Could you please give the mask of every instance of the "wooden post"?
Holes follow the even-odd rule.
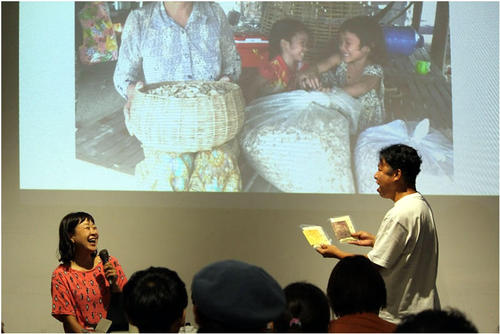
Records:
[[[431,54],[432,66],[435,66],[441,70],[442,73],[445,60],[447,48],[448,48],[449,20],[449,2],[437,2],[433,36],[431,47]]]
[[[422,13],[423,3],[422,1],[416,1],[418,2],[414,2],[413,8],[412,23],[412,27],[418,32],[420,28],[421,20]]]

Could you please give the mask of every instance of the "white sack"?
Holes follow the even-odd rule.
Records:
[[[420,122],[406,122],[402,120],[398,120],[379,126],[368,128],[359,135],[354,154],[354,167],[358,193],[376,193],[377,186],[374,179],[375,174],[379,160],[379,151],[383,148],[395,144],[405,144],[416,149],[422,159],[421,171],[417,177],[416,184],[417,190],[424,194],[455,194],[453,178],[453,147],[451,141],[438,131],[430,127],[429,119],[425,119]]]
[[[327,93],[317,92],[294,91],[268,96],[257,100],[245,109],[245,123],[240,142],[242,150],[253,167],[262,177],[282,191],[287,192],[326,193],[351,193],[355,192],[351,164],[350,141],[350,131],[355,131],[360,109],[358,103],[353,98],[342,92]]]

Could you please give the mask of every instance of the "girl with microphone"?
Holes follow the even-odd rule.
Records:
[[[94,331],[97,324],[101,319],[106,318],[112,292],[120,293],[127,280],[124,273],[116,258],[111,255],[105,265],[97,254],[97,247],[99,236],[93,217],[89,214],[84,212],[77,212],[66,215],[62,220],[59,227],[59,260],[61,264],[53,271],[51,284],[52,306],[52,315],[64,324],[64,332],[83,332]]]

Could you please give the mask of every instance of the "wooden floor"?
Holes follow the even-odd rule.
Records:
[[[76,113],[75,117],[76,123],[76,158],[101,166],[132,175],[134,174],[136,164],[144,159],[143,151],[140,143],[136,138],[129,135],[124,122],[123,110],[124,100],[116,91],[113,84],[114,62],[109,62],[88,66],[80,66],[76,68],[77,78],[75,87],[76,103]]]
[[[97,120],[93,122],[86,123],[84,127],[77,128],[76,135],[76,158],[83,160],[105,167],[129,174],[134,175],[135,167],[138,163],[144,159],[144,154],[140,142],[134,137],[129,135],[125,125],[122,109],[118,109],[110,115]]]
[[[385,82],[386,92],[385,97],[388,120],[398,119],[402,119],[406,121],[419,121],[425,118],[429,118],[431,127],[441,130],[451,141],[452,117],[451,81],[442,74],[441,70],[431,65],[431,72],[425,75],[419,74],[415,72],[415,68],[417,60],[429,60],[429,55],[425,48],[419,48],[410,56],[392,56],[389,62],[384,68]]]
[[[400,56],[392,57],[390,61],[384,68],[386,93],[385,98],[387,117],[387,122],[397,119],[402,119],[408,121],[419,121],[425,118],[429,118],[432,127],[441,131],[451,140],[452,136],[452,121],[451,88],[450,82],[436,69],[431,67],[431,73],[424,75],[416,74],[414,70],[416,59],[428,59],[428,55],[425,49],[419,49],[410,57]],[[76,158],[132,175],[134,175],[135,166],[144,159],[143,151],[140,143],[136,138],[129,135],[125,125],[122,110],[122,103],[111,102],[107,105],[98,105],[104,110],[93,110],[93,116],[77,124],[76,139]],[[80,99],[92,100],[94,92],[82,87],[99,87],[101,94],[106,94],[106,89],[111,94],[116,94],[110,80],[114,69],[114,64],[102,68],[97,75],[87,75],[81,76],[80,80],[87,80],[85,84],[77,82],[77,92]],[[260,192],[279,192],[279,190],[260,177],[245,160],[243,155],[240,159],[240,167],[243,183],[243,191]],[[84,112],[77,107],[76,112],[78,120],[78,115]]]

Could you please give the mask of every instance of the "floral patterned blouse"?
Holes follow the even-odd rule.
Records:
[[[233,34],[224,12],[219,4],[211,2],[195,2],[186,26],[182,27],[169,17],[162,2],[155,2],[130,12],[125,24],[114,77],[115,88],[125,98],[128,85],[141,80],[148,84],[167,81],[206,80],[217,80],[223,76],[228,76],[233,81],[237,81],[241,72],[241,61],[234,42]]]
[[[83,33],[83,43],[79,48],[79,56],[82,63],[87,64],[92,64],[117,60],[118,50],[118,45],[112,22],[110,18],[108,3],[102,2],[87,2],[79,12],[78,15]]]
[[[52,315],[55,317],[62,315],[71,315],[75,316],[78,322],[84,329],[93,330],[102,318],[106,318],[111,296],[110,286],[104,275],[103,265],[101,261],[95,268],[89,271],[81,271],[73,269],[67,264],[60,264],[54,271],[52,275],[51,285],[52,305]],[[118,275],[117,284],[122,289],[127,280],[122,268],[115,257],[110,256],[110,260],[115,267]]]
[[[369,65],[364,68],[362,75],[375,76],[381,79],[379,88],[370,90],[357,98],[363,107],[358,124],[358,131],[360,132],[369,127],[380,125],[384,122],[385,118],[384,91],[384,78],[382,66],[375,64]],[[328,87],[345,87],[347,80],[347,63],[341,62],[336,68],[326,72],[321,75],[322,84]]]

